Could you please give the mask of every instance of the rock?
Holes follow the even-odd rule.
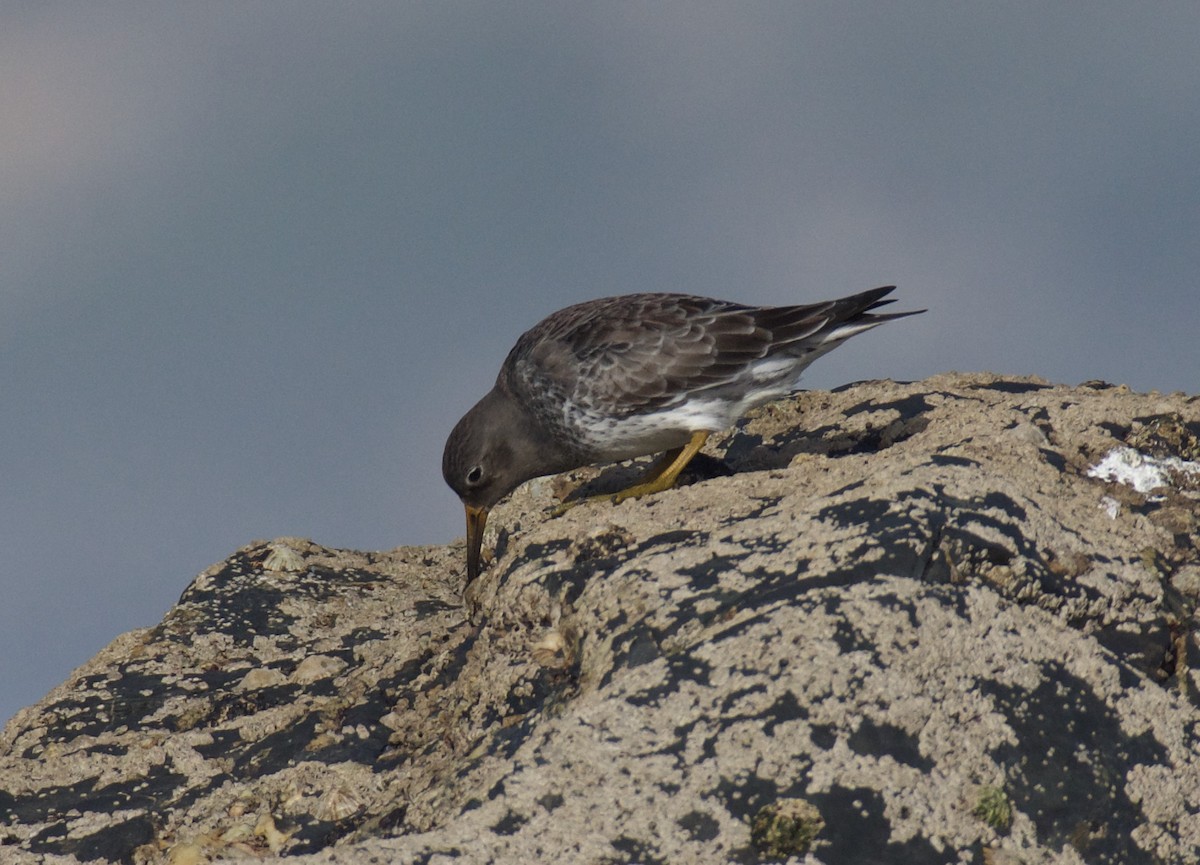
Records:
[[[1200,494],[1193,483],[1200,397],[1134,393],[1097,382],[1071,389],[1031,378],[949,374],[916,383],[869,382],[768,405],[709,446],[727,476],[690,478],[677,490],[617,506],[591,502],[548,520],[555,491],[616,489],[627,467],[531,482],[493,512],[486,541],[496,554],[473,592],[474,622],[462,605],[462,546],[401,548],[384,554],[331,550],[294,537],[249,545],[197,577],[159,626],[121,636],[40,703],[17,714],[0,737],[0,858],[5,862],[204,862],[239,856],[293,863],[564,861],[596,862],[1167,863],[1194,861],[1200,849],[1200,709],[1196,680]],[[1165,465],[1162,484],[1141,491],[1091,470],[1121,447]]]

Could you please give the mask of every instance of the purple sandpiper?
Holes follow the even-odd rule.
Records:
[[[750,409],[793,392],[805,367],[849,338],[888,321],[923,311],[874,314],[895,286],[886,286],[835,300],[809,305],[758,307],[683,294],[647,293],[595,299],[556,311],[521,336],[504,361],[493,389],[458,422],[447,440],[443,457],[443,476],[465,505],[467,529],[467,585],[479,575],[482,535],[490,508],[524,481],[589,465],[665,452],[641,482],[609,498],[616,501],[669,489],[711,433],[727,428]]]

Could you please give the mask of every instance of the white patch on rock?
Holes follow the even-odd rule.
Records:
[[[1147,455],[1128,447],[1119,447],[1112,450],[1098,463],[1088,469],[1087,476],[1129,485],[1140,493],[1147,493],[1157,488],[1171,486],[1171,472],[1200,478],[1200,462],[1185,461],[1177,457],[1158,458]]]

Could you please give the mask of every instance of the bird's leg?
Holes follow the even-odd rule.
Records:
[[[682,471],[701,449],[709,435],[709,431],[696,431],[685,446],[665,453],[649,469],[640,482],[613,495],[597,497],[610,499],[614,504],[645,495],[660,492],[672,487]]]
[[[679,475],[686,466],[701,449],[710,433],[706,431],[699,431],[694,433],[686,445],[665,452],[649,466],[639,482],[619,492],[591,496],[573,501],[561,503],[550,512],[551,518],[557,518],[576,506],[585,502],[606,501],[616,504],[629,499],[666,490],[674,485]]]

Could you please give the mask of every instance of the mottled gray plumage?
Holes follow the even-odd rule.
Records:
[[[726,428],[750,408],[794,391],[804,367],[855,334],[915,312],[880,314],[870,312],[886,304],[892,285],[816,305],[757,307],[683,294],[638,294],[591,300],[554,312],[520,337],[503,364],[493,389],[459,421],[448,439],[443,458],[443,476],[468,508],[468,580],[477,576],[479,542],[488,509],[525,480],[586,465],[682,448],[700,434]]]

